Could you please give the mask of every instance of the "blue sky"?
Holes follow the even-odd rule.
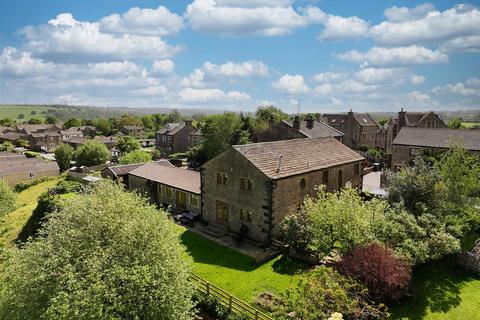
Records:
[[[273,104],[288,112],[343,112],[351,108],[357,111],[396,111],[401,107],[411,110],[456,110],[480,108],[480,12],[478,0],[463,4],[450,1],[427,2],[415,1],[204,0],[186,1],[120,1],[67,0],[31,1],[18,0],[0,2],[0,103],[64,103],[80,105],[227,109],[253,111],[258,105]]]

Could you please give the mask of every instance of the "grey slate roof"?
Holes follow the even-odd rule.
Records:
[[[307,127],[307,121],[300,121],[300,130],[298,130],[308,138],[313,138],[336,137],[342,137],[346,135],[338,130],[330,126],[322,121],[314,120],[312,129]],[[283,121],[283,122],[293,128],[293,124],[291,122]]]
[[[457,129],[441,128],[417,128],[406,127],[402,128],[393,142],[394,145],[403,145],[424,147],[443,148],[447,148],[454,144],[459,144],[466,149],[474,151],[480,151],[480,130]]]
[[[201,183],[200,176],[200,172],[181,168],[164,166],[153,163],[148,163],[130,172],[129,174],[149,180],[157,182],[179,189],[198,194],[200,194],[200,187]]]
[[[343,164],[364,160],[363,157],[334,138],[328,137],[326,138],[306,138],[249,144],[245,145],[236,145],[232,147],[241,154],[269,178],[277,179],[299,174],[323,169]]]
[[[110,166],[104,169],[109,171],[115,176],[121,176],[125,175],[138,168],[146,164],[147,163],[139,163],[135,164],[130,164],[122,165]],[[169,161],[165,159],[162,159],[154,162],[152,162],[158,165],[161,165],[169,167],[175,167]]]
[[[157,133],[162,134],[166,134],[173,135],[185,127],[185,123],[169,123],[164,127],[157,131]]]
[[[50,171],[54,170],[59,171],[59,168],[57,163],[53,161],[51,162],[46,162],[39,159],[31,159],[37,161],[29,162],[25,162],[21,161],[17,163],[13,163],[5,164],[0,165],[0,177],[19,173],[30,172],[34,173],[35,172],[39,172]]]

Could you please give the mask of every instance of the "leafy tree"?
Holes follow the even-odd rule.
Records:
[[[396,257],[394,251],[381,245],[373,243],[364,247],[356,246],[349,252],[342,256],[342,260],[336,265],[337,270],[341,273],[357,280],[367,286],[369,294],[377,301],[386,301],[397,300],[402,297],[406,293],[411,277],[411,269],[409,264],[406,260]]]
[[[83,125],[82,120],[77,118],[70,118],[64,123],[63,127],[66,129],[68,129],[72,127],[78,127]]]
[[[46,117],[46,123],[50,124],[54,124],[59,120],[54,116],[50,116],[52,115]]]
[[[183,120],[183,118],[180,112],[176,109],[173,110],[167,115],[166,122],[171,123],[177,123]]]
[[[279,307],[275,312],[276,319],[284,320],[288,320],[292,319],[291,314],[295,315],[294,319],[311,320],[326,319],[336,313],[340,313],[347,319],[388,319],[388,314],[384,305],[375,305],[369,301],[368,292],[364,286],[352,279],[343,276],[332,269],[327,267],[321,266],[308,273],[306,276],[301,278],[296,286],[290,288],[282,295]]]
[[[29,146],[29,141],[25,139],[20,139],[16,141],[16,145],[19,147],[24,147],[24,148]]]
[[[16,123],[12,118],[7,117],[0,120],[0,125],[1,125],[9,127],[14,127]]]
[[[455,119],[451,119],[448,123],[448,127],[452,129],[457,129],[464,128],[463,123],[462,125],[462,120],[458,118],[453,118]]]
[[[388,199],[391,204],[402,203],[408,212],[418,216],[423,213],[432,211],[439,208],[444,198],[444,187],[441,182],[441,176],[438,170],[427,165],[419,156],[414,162],[413,166],[402,168],[399,172],[393,173],[392,172],[387,175],[387,183]]]
[[[233,136],[238,129],[240,129],[241,124],[239,116],[232,112],[227,112],[223,114],[213,115],[206,117],[202,129],[204,136],[203,142],[199,152],[205,156],[207,160],[213,158],[225,150],[231,145]]]
[[[294,249],[299,252],[304,252],[308,247],[311,243],[313,239],[313,232],[307,215],[303,212],[300,213],[287,215],[280,225],[282,231],[284,235],[284,241]]]
[[[387,117],[383,118],[379,120],[378,119],[378,123],[382,126],[383,126],[389,122],[389,118],[385,118]]]
[[[138,150],[141,148],[140,142],[136,139],[130,136],[125,136],[121,138],[120,138],[117,144],[117,148],[123,153],[129,153],[133,151]]]
[[[26,116],[22,113],[20,113],[17,118],[20,119],[26,118],[24,117]]]
[[[143,127],[144,127],[151,130],[156,128],[155,125],[152,115],[146,115],[142,117],[141,116],[141,120]]]
[[[43,124],[44,122],[43,120],[36,118],[32,118],[28,120],[28,123],[31,124]]]
[[[76,154],[76,160],[78,165],[91,166],[99,165],[100,164],[104,164],[110,157],[110,153],[107,147],[102,143],[93,140],[89,140],[78,148]]]
[[[120,119],[118,124],[118,128],[122,128],[124,126],[138,126],[139,124],[139,123],[138,119],[134,116],[129,114],[124,114],[126,115],[122,115]]]
[[[347,251],[355,245],[368,243],[375,239],[374,230],[374,224],[379,220],[383,220],[386,205],[383,201],[376,199],[369,201],[364,201],[355,189],[349,188],[345,188],[338,192],[326,193],[324,186],[320,186],[315,198],[307,197],[304,201],[301,212],[308,217],[310,227],[314,236],[309,247],[322,256],[329,254],[331,250],[336,248],[343,252]]]
[[[55,151],[55,158],[59,166],[62,171],[68,170],[70,166],[70,162],[73,160],[74,156],[74,148],[67,144],[61,144]]]
[[[269,128],[270,125],[274,125],[279,123],[283,120],[288,120],[289,116],[278,108],[271,106],[264,106],[258,108],[255,114],[255,122],[253,126],[254,135],[257,135],[263,131]]]
[[[152,155],[150,152],[142,150],[135,150],[131,152],[130,152],[119,158],[119,163],[122,164],[142,163],[152,161]]]
[[[93,125],[99,130],[102,135],[106,136],[111,134],[112,132],[112,123],[108,120],[103,118],[99,118],[94,120],[94,124]]]
[[[92,189],[89,194],[79,194],[62,203],[59,210],[51,214],[36,239],[10,251],[3,265],[4,270],[0,275],[0,319],[129,319],[193,319],[192,304],[193,289],[188,279],[190,267],[184,258],[184,249],[181,245],[175,227],[168,219],[166,214],[147,204],[146,200],[135,194],[124,192],[120,186],[105,182]]]
[[[9,152],[13,151],[15,147],[11,142],[7,141],[6,141],[1,144],[0,145],[0,151],[5,151]]]
[[[0,217],[14,210],[16,206],[16,195],[6,182],[5,180],[1,179],[0,180]]]
[[[30,114],[32,115],[36,115],[38,113],[34,110],[32,110]]]

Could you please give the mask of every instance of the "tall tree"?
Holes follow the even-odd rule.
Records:
[[[188,279],[190,267],[184,258],[184,249],[180,243],[176,229],[165,213],[159,211],[136,194],[124,192],[121,187],[112,183],[102,183],[86,194],[80,194],[64,202],[58,211],[52,213],[37,238],[20,248],[12,249],[3,263],[0,275],[0,318],[13,320],[54,319],[143,319],[185,320],[193,319],[192,287]]]
[[[0,217],[14,210],[16,206],[16,195],[6,182],[5,180],[1,179],[0,180]]]
[[[235,133],[240,129],[241,123],[239,116],[232,112],[227,112],[223,114],[213,115],[206,117],[202,129],[204,136],[204,138],[200,152],[206,155],[207,160],[216,156],[228,148],[232,143],[232,139]]]
[[[117,144],[117,148],[123,153],[129,153],[133,151],[137,150],[141,148],[140,142],[136,139],[130,136],[125,136],[121,138],[120,138]]]
[[[69,145],[64,143],[59,146],[55,151],[55,159],[59,166],[62,171],[68,170],[70,166],[70,162],[73,160],[74,156],[74,148]]]
[[[63,127],[66,129],[68,129],[72,127],[78,127],[83,125],[82,120],[77,118],[70,118],[64,123]]]
[[[111,134],[112,132],[112,123],[108,120],[103,118],[99,118],[94,120],[94,126],[95,126],[97,130],[99,130],[101,134],[106,136]]]
[[[119,129],[123,127],[124,126],[138,126],[139,124],[139,123],[138,119],[134,116],[130,114],[125,114],[124,116],[123,114],[119,120],[118,127]]]
[[[121,164],[125,164],[142,163],[152,161],[152,155],[150,152],[142,150],[135,150],[133,151],[128,153],[119,158],[119,163]]]
[[[84,144],[78,147],[76,154],[76,160],[78,165],[91,166],[100,165],[98,164],[103,164],[110,159],[110,153],[107,147],[102,143],[93,140],[89,140]]]

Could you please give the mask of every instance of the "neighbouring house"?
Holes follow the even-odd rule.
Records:
[[[117,145],[119,138],[115,136],[96,136],[92,139],[94,140],[103,143],[110,149],[114,148]]]
[[[28,135],[28,139],[29,143],[31,149],[36,151],[51,152],[55,150],[62,142],[62,135],[58,133],[54,132],[40,132],[38,133],[32,133]]]
[[[58,131],[58,130],[54,125],[50,124],[19,124],[15,127],[17,128],[17,132],[29,135],[29,134],[43,132],[48,130],[53,131]]]
[[[97,128],[94,126],[81,126],[79,127],[75,127],[79,129],[78,130],[82,132],[83,136],[89,137],[93,137],[95,136],[97,132]]]
[[[80,127],[72,127],[70,128],[65,130],[61,130],[60,133],[62,137],[62,140],[69,139],[75,137],[84,137],[83,132],[78,128]]]
[[[0,179],[4,179],[8,184],[12,186],[28,180],[49,176],[57,176],[61,173],[57,163],[53,161],[51,163],[38,158],[33,158],[27,159],[25,156],[19,157],[14,154],[9,155],[4,152],[0,158]]]
[[[197,128],[189,134],[189,148],[199,145],[202,143],[204,137],[201,128]]]
[[[140,126],[123,126],[120,130],[123,134],[131,136],[142,136],[144,132],[144,128]]]
[[[317,186],[325,184],[327,191],[334,191],[346,186],[362,188],[362,169],[364,158],[334,138],[326,138],[306,138],[232,146],[218,156],[204,164],[201,168],[202,200],[202,217],[209,222],[209,226],[221,236],[221,231],[239,234],[243,225],[248,228],[247,237],[266,246],[273,240],[281,237],[280,223],[287,214],[296,212],[306,196],[315,194]]]
[[[64,143],[68,144],[76,149],[79,146],[85,143],[88,139],[89,138],[83,137],[71,137],[63,140],[63,144]]]
[[[403,127],[394,140],[392,144],[392,168],[397,169],[410,163],[417,156],[430,151],[443,150],[447,150],[453,145],[459,145],[473,153],[480,154],[480,130],[462,129],[436,128],[417,128]]]
[[[295,116],[293,122],[282,121],[278,124],[272,125],[266,130],[258,135],[257,138],[258,142],[276,141],[303,138],[316,138],[333,137],[343,143],[343,139],[345,134],[320,120],[316,120],[310,117],[305,120],[301,121],[299,116]]]
[[[429,128],[448,128],[448,127],[441,115],[432,111],[426,112],[407,112],[402,108],[398,114],[397,118],[391,118],[377,133],[375,144],[376,147],[380,148],[389,153],[392,151],[392,143],[400,131],[404,127]]]
[[[350,147],[355,148],[361,145],[371,146],[375,146],[376,134],[380,127],[376,120],[369,113],[355,113],[351,110],[346,114],[325,114],[320,118],[330,126],[344,133],[345,135],[343,143]]]
[[[170,123],[165,126],[166,127],[161,129],[156,132],[156,145],[162,155],[166,156],[172,154],[172,153],[185,152],[189,149],[189,136],[195,129],[192,125],[192,121],[189,120],[184,123]]]
[[[109,178],[114,181],[118,181],[128,186],[128,174],[132,171],[144,165],[146,163],[136,163],[138,164],[133,164],[119,165],[109,166],[101,171],[101,176],[104,178]],[[155,162],[156,164],[165,166],[170,167],[174,167],[167,159],[162,159]]]
[[[138,141],[141,145],[143,148],[154,147],[155,145],[155,141],[156,143],[155,139],[138,139]]]
[[[201,202],[200,173],[196,171],[174,167],[171,167],[155,163],[148,163],[130,172],[128,177],[129,189],[148,195],[151,202],[163,207],[170,207],[177,212],[182,212],[189,211],[195,213],[201,213]]]
[[[12,161],[22,159],[26,159],[26,155],[20,153],[16,153],[4,151],[2,152],[0,152],[0,162],[8,161]]]
[[[7,141],[13,143],[11,144],[15,144],[20,140],[28,140],[28,135],[27,135],[23,133],[7,131],[3,133],[0,133],[0,143],[6,142]]]

